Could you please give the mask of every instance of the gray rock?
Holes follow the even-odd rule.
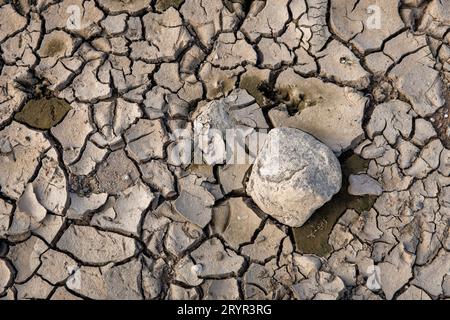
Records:
[[[341,188],[342,176],[339,162],[330,149],[308,134],[294,128],[276,128],[269,132],[267,139],[254,164],[247,189],[255,202],[263,211],[269,214],[279,221],[290,226],[298,227],[304,224],[315,211],[330,199]]]

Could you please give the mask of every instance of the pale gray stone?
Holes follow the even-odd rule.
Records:
[[[262,210],[281,222],[288,225],[297,227],[303,225],[316,210],[329,200],[341,188],[342,176],[339,162],[330,149],[308,134],[294,128],[277,128],[270,131],[266,141],[254,164],[247,189],[255,202]]]

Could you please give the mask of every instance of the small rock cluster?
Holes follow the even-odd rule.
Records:
[[[29,299],[234,299],[448,299],[450,295],[450,77],[450,0],[211,0],[72,0],[0,1],[0,300]],[[301,252],[293,236],[293,228],[303,228],[325,203],[331,204],[343,192],[356,197],[373,196],[375,203],[361,212],[348,207],[330,228],[326,241],[332,252],[323,255]],[[227,146],[217,135],[236,129],[241,140],[236,146],[249,161],[242,163],[228,162]],[[368,167],[343,177],[340,164],[354,154],[368,162]],[[201,162],[195,162],[197,151],[201,151]],[[185,148],[195,136],[193,148]]]

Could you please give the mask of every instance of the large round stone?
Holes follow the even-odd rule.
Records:
[[[256,204],[265,212],[284,224],[294,227],[302,226],[318,208],[319,208],[341,189],[342,177],[339,161],[331,150],[325,145],[310,135],[300,130],[292,128],[277,128],[270,131],[264,144],[254,164],[248,184],[247,190]]]

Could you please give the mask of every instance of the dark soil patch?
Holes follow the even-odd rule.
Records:
[[[363,159],[356,155],[351,155],[341,162],[343,177],[343,184],[341,190],[327,203],[315,212],[309,220],[301,228],[293,228],[293,233],[297,251],[306,254],[314,254],[324,257],[332,252],[332,248],[328,243],[329,236],[335,224],[347,209],[353,209],[359,213],[369,210],[374,203],[377,197],[373,196],[353,196],[347,193],[348,183],[348,177],[352,174],[359,173],[365,171],[368,166],[369,161]]]
[[[62,99],[54,98],[41,98],[28,101],[21,111],[15,115],[15,120],[37,129],[46,130],[51,128],[60,122],[71,108],[69,104]]]

